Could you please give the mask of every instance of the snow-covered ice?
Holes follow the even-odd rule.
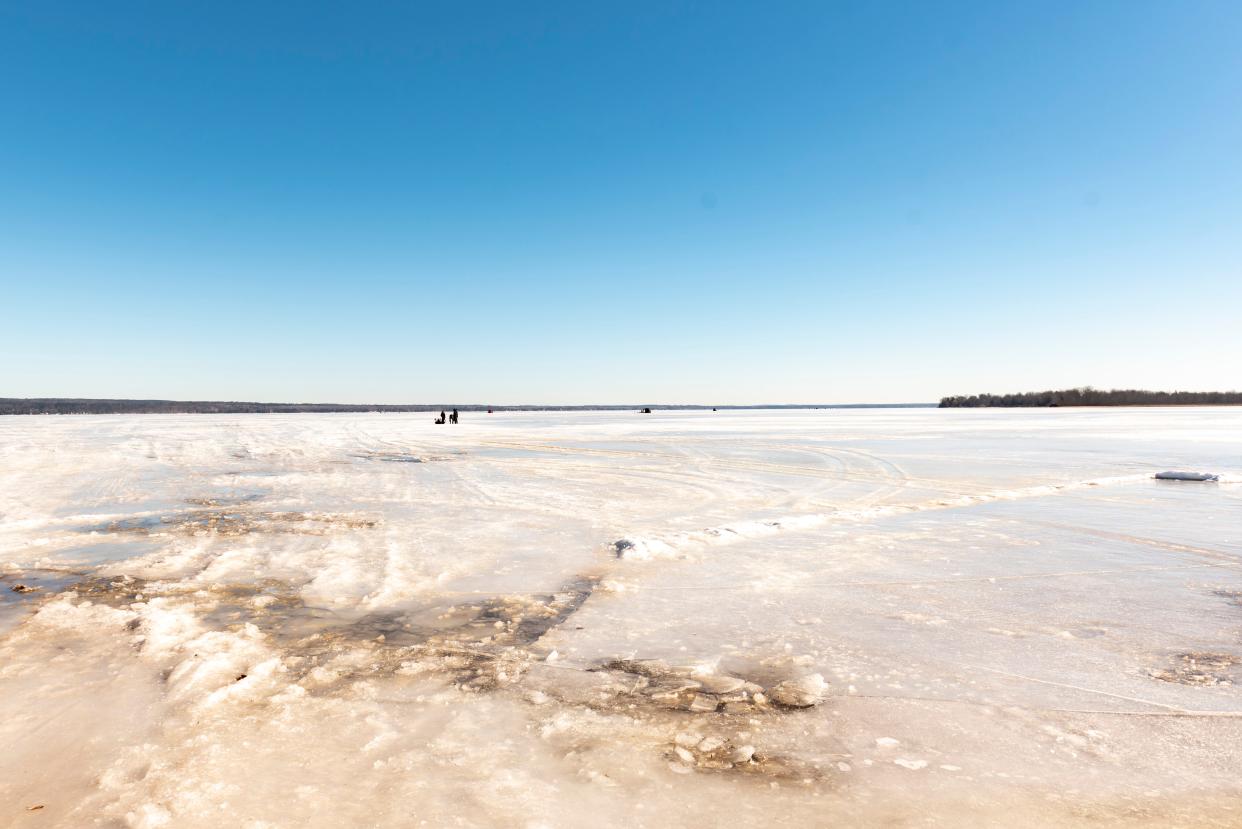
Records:
[[[1228,407],[1077,410],[859,410],[464,414],[461,426],[433,426],[430,415],[318,415],[10,417],[0,423],[0,826],[250,826],[702,827],[732,825],[1239,826],[1242,813],[1242,411]],[[1155,481],[1164,469],[1211,469],[1218,482]]]

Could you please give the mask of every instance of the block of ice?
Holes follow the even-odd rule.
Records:
[[[1164,471],[1155,474],[1155,478],[1161,480],[1200,481],[1218,481],[1220,476],[1210,473],[1186,471]]]

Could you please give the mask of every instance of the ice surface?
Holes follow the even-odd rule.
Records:
[[[434,427],[426,415],[317,415],[10,417],[0,426],[0,826],[391,826],[1056,825],[1237,826],[1242,819],[1242,411],[1226,408],[1088,410],[904,410],[466,415],[458,428]],[[1204,487],[1152,479],[1169,468],[1212,469],[1221,481]]]

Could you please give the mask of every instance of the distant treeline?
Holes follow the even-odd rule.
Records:
[[[39,398],[0,398],[0,415],[73,414],[129,414],[196,413],[220,414],[249,413],[435,412],[457,410],[468,412],[493,411],[637,411],[644,408],[670,410],[753,409],[878,408],[898,408],[928,406],[932,404],[840,404],[836,405],[792,404],[743,406],[675,405],[642,404],[630,405],[585,405],[567,406],[545,405],[498,405],[449,403],[400,405],[280,403],[111,399]]]
[[[1100,390],[1089,387],[1074,389],[997,395],[983,394],[968,396],[953,396],[942,398],[939,404],[940,408],[961,407],[1037,407],[1167,405],[1233,405],[1242,404],[1242,392],[1164,392],[1141,390]]]
[[[115,399],[39,398],[0,398],[0,414],[131,414],[144,413],[286,413],[311,412],[432,411],[432,406],[401,406],[334,404],[294,404],[222,401],[183,401]],[[435,406],[434,410],[454,408],[448,404]]]

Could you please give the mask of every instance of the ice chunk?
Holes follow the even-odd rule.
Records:
[[[770,694],[772,700],[781,705],[792,707],[811,707],[821,703],[826,695],[828,686],[822,675],[817,673],[794,680],[788,680],[780,683],[771,689]]]
[[[1219,481],[1219,475],[1211,473],[1187,471],[1165,471],[1154,474],[1154,478],[1160,480],[1197,481]]]

